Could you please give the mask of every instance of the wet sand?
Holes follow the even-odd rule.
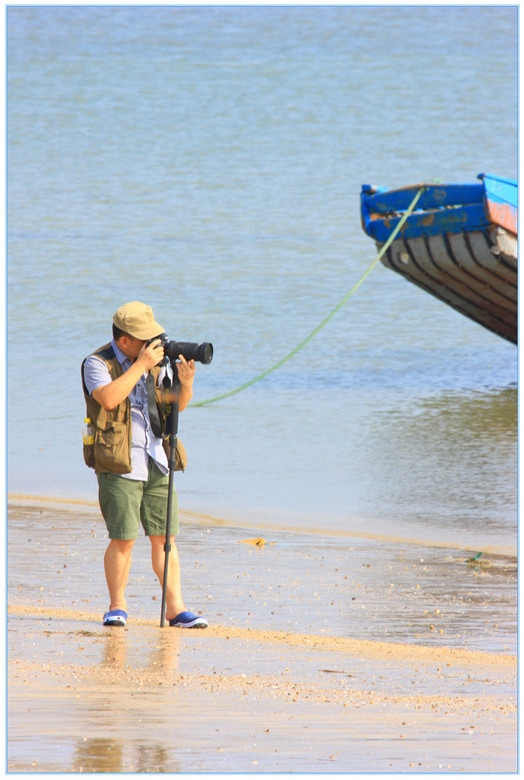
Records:
[[[473,551],[422,545],[414,540],[299,533],[274,529],[231,526],[211,518],[184,516],[179,542],[187,606],[206,615],[211,626],[202,632],[159,628],[160,593],[149,566],[148,540],[138,540],[128,589],[130,618],[125,629],[104,629],[99,621],[107,605],[101,561],[107,540],[97,508],[19,499],[9,506],[8,765],[11,772],[516,772],[517,765],[516,560],[483,552],[483,566],[466,563]],[[261,537],[272,544],[239,543]]]

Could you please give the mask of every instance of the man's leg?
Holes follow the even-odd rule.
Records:
[[[112,473],[98,473],[100,507],[106,523],[110,539],[104,558],[104,567],[110,602],[109,611],[120,610],[126,612],[125,590],[127,585],[132,557],[132,549],[137,536],[140,523],[140,507],[143,490],[143,482],[128,479]]]
[[[151,542],[152,548],[152,566],[162,586],[164,574],[166,527],[169,484],[169,476],[163,476],[151,460],[148,484],[144,488],[143,499],[141,509],[141,516],[143,527]],[[168,563],[168,573],[166,587],[166,618],[169,622],[176,617],[180,619],[173,625],[191,628],[204,628],[208,625],[206,620],[186,611],[181,591],[180,561],[177,548],[173,540],[178,531],[178,509],[176,492],[173,486],[171,526],[171,547]]]
[[[126,611],[127,607],[126,603],[125,592],[128,580],[132,557],[132,550],[135,540],[131,540],[111,539],[106,551],[104,558],[104,568],[110,599],[109,611],[120,609]]]
[[[171,536],[171,550],[169,554],[167,583],[166,592],[166,613],[165,615],[167,622],[186,610],[182,596],[181,587],[180,562],[177,548],[174,542],[174,536]],[[163,585],[165,556],[164,546],[165,542],[165,536],[150,535],[152,562],[153,569],[158,578],[161,585]]]
[[[144,488],[143,498],[141,508],[141,515],[143,527],[151,542],[152,568],[163,586],[165,554],[164,550],[168,501],[169,483],[169,475],[163,475],[155,464],[153,460],[149,460],[149,479]],[[169,555],[168,572],[168,578],[166,590],[166,617],[168,621],[185,611],[181,590],[180,562],[177,549],[174,543],[175,534],[178,533],[178,504],[176,491],[173,485],[171,527],[171,550]]]

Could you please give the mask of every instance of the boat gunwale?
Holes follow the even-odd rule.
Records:
[[[465,184],[418,184],[391,190],[364,184],[361,190],[361,218],[364,232],[381,244],[385,242],[400,220],[417,192],[423,188],[416,210],[408,216],[400,232],[404,238],[481,230],[495,224],[517,235],[518,209],[518,185],[516,181],[487,174],[479,174],[480,182]]]

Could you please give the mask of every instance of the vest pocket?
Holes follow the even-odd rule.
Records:
[[[95,432],[94,452],[95,468],[104,471],[109,471],[113,473],[129,473],[131,469],[127,424],[122,422],[111,421],[106,429],[97,428]]]
[[[175,471],[185,471],[186,466],[188,461],[187,454],[186,450],[180,439],[177,436],[177,442],[175,452]],[[164,450],[169,462],[170,454],[170,447],[168,438],[162,441]]]
[[[84,460],[86,465],[91,468],[95,468],[94,444],[83,444],[83,454]]]

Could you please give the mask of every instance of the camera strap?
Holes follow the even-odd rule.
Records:
[[[151,372],[149,372],[146,381],[148,404],[148,410],[151,427],[155,436],[163,439],[165,436],[165,431],[162,426],[158,410],[155,389],[155,379]]]

